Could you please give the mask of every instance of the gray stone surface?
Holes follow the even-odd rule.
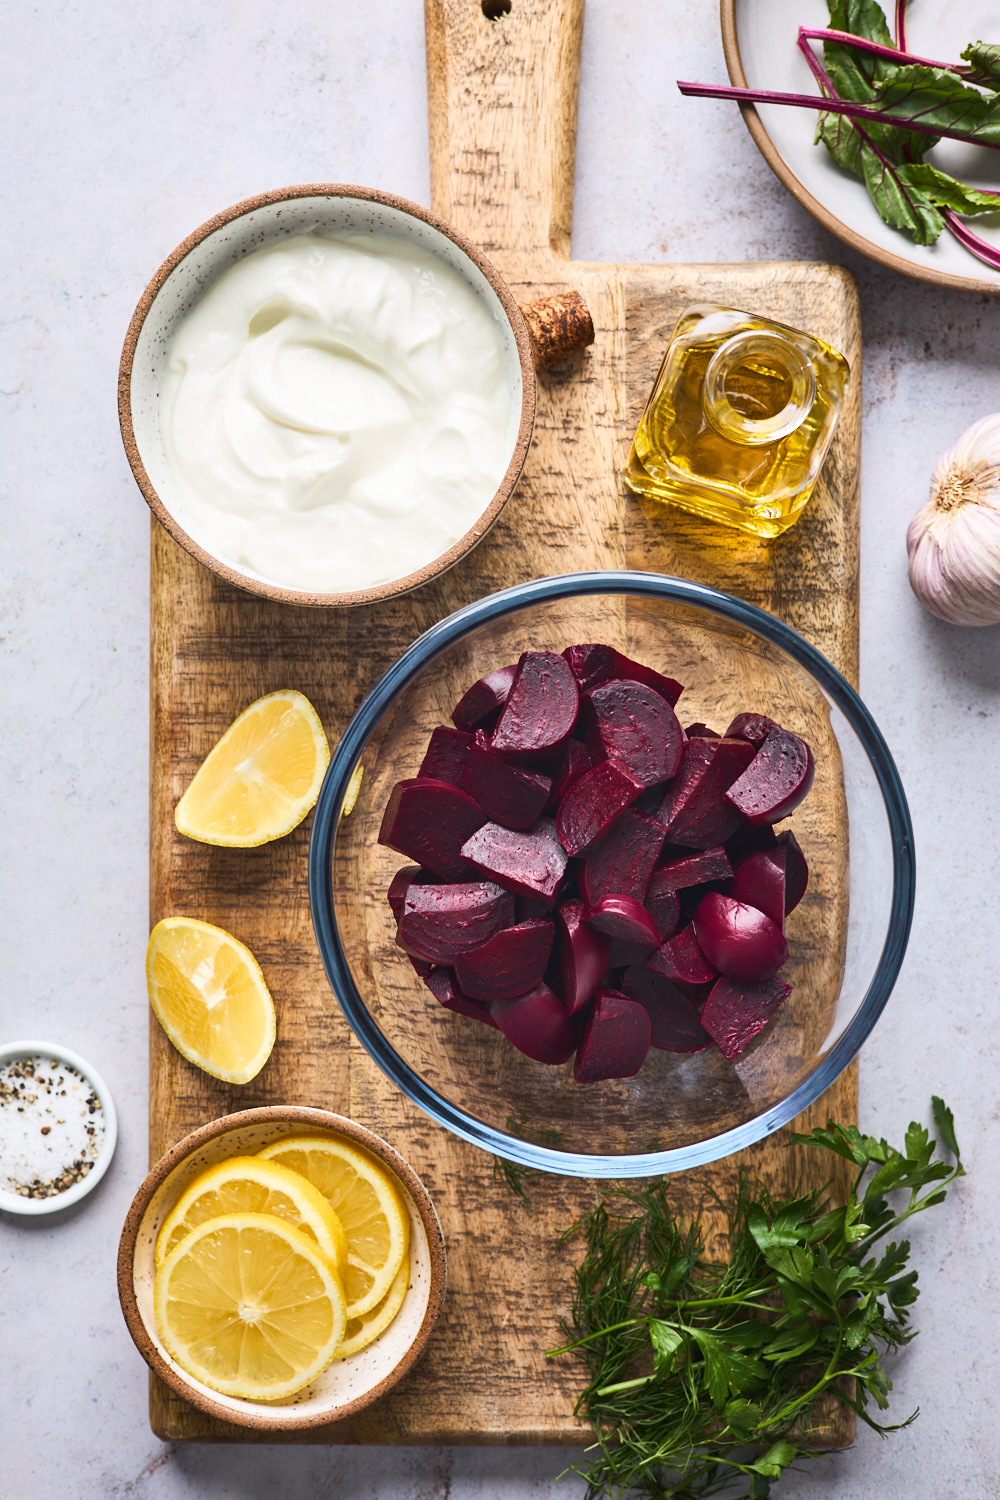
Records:
[[[175,1500],[306,1496],[380,1500],[521,1500],[583,1493],[578,1481],[555,1482],[566,1456],[559,1451],[165,1448],[147,1430],[145,1369],[120,1319],[114,1284],[114,1252],[125,1209],[145,1169],[145,1004],[148,517],[120,451],[114,395],[120,341],[143,284],[165,254],[212,211],[270,185],[335,178],[428,198],[422,13],[417,0],[299,0],[295,5],[91,2],[4,8],[1,187],[5,201],[0,344],[3,424],[0,649],[1,1039],[34,1034],[76,1047],[106,1075],[121,1110],[121,1145],[108,1179],[67,1221],[29,1227],[5,1217],[0,1225],[0,1493],[30,1500]],[[769,174],[731,106],[678,98],[674,78],[724,79],[715,6],[705,0],[589,0],[582,79],[574,250],[581,259],[696,260],[795,257],[845,262],[862,285],[866,361],[862,598],[862,691],[898,760],[914,814],[920,873],[916,925],[900,984],[861,1061],[862,1121],[892,1137],[939,1092],[953,1104],[971,1175],[912,1235],[922,1283],[918,1342],[894,1364],[894,1418],[921,1406],[919,1421],[885,1443],[864,1432],[853,1451],[786,1480],[782,1496],[928,1500],[999,1495],[996,1424],[1000,1148],[995,1087],[996,991],[998,631],[949,629],[922,612],[906,584],[904,534],[936,457],[972,419],[1000,408],[1000,303],[925,287],[870,266],[822,232]]]

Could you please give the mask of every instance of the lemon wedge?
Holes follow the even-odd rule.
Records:
[[[185,1190],[165,1220],[157,1238],[154,1260],[159,1268],[174,1248],[197,1226],[208,1219],[222,1215],[245,1212],[275,1215],[299,1230],[318,1245],[343,1278],[346,1270],[347,1242],[342,1225],[327,1201],[304,1177],[275,1162],[264,1161],[255,1155],[231,1157],[202,1172]]]
[[[343,1287],[332,1263],[302,1231],[272,1215],[237,1213],[212,1218],[195,1227],[170,1253],[155,1277],[154,1317],[161,1340],[171,1357],[189,1374],[219,1392],[247,1400],[267,1401],[289,1396],[312,1382],[331,1360],[343,1338],[346,1321]]]
[[[342,807],[341,816],[346,818],[353,812],[359,796],[364,774],[364,766],[359,763],[355,768],[349,779]]]
[[[235,847],[253,847],[278,838],[293,830],[315,804],[330,757],[328,741],[312,703],[300,692],[285,689],[255,700],[234,722],[210,752],[176,806],[175,820],[178,830],[187,837],[210,844]]]
[[[149,997],[155,1015],[172,1043],[185,1058],[221,1081],[241,1085],[255,1077],[269,1057],[275,1040],[275,1015],[273,1003],[259,966],[248,948],[224,930],[193,918],[166,918],[154,927],[148,944],[146,966]]]
[[[409,1249],[409,1216],[396,1181],[366,1153],[342,1140],[330,1137],[289,1137],[273,1142],[258,1154],[264,1159],[275,1161],[306,1177],[331,1205],[343,1225],[348,1245],[347,1269],[344,1281],[348,1318],[357,1319],[376,1308],[387,1295]]]
[[[372,1343],[395,1318],[401,1307],[408,1289],[410,1269],[408,1257],[404,1257],[403,1262],[385,1298],[369,1312],[357,1317],[348,1317],[344,1338],[336,1350],[336,1359],[345,1358],[357,1353]]]

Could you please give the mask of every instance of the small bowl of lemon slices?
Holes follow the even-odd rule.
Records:
[[[119,1246],[118,1283],[123,1312],[133,1340],[153,1371],[181,1396],[209,1415],[243,1426],[272,1431],[323,1426],[355,1414],[380,1397],[410,1369],[427,1345],[444,1296],[446,1273],[444,1238],[430,1196],[411,1167],[379,1136],[347,1119],[321,1110],[277,1105],[246,1111],[212,1122],[186,1137],[152,1168],[130,1208]]]

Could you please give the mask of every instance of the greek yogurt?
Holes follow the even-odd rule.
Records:
[[[489,505],[511,460],[518,424],[498,313],[442,258],[404,239],[385,234],[326,236],[312,231],[267,244],[225,270],[181,320],[170,342],[160,416],[166,456],[177,489],[176,518],[202,546],[244,573],[294,589],[319,592],[356,591],[406,576],[440,556],[465,534]]]

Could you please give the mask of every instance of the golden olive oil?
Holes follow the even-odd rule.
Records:
[[[810,497],[828,449],[851,376],[846,359],[830,346],[804,332],[734,309],[701,304],[686,311],[678,321],[634,439],[626,472],[627,483],[635,491],[766,539],[779,535],[795,523]]]

